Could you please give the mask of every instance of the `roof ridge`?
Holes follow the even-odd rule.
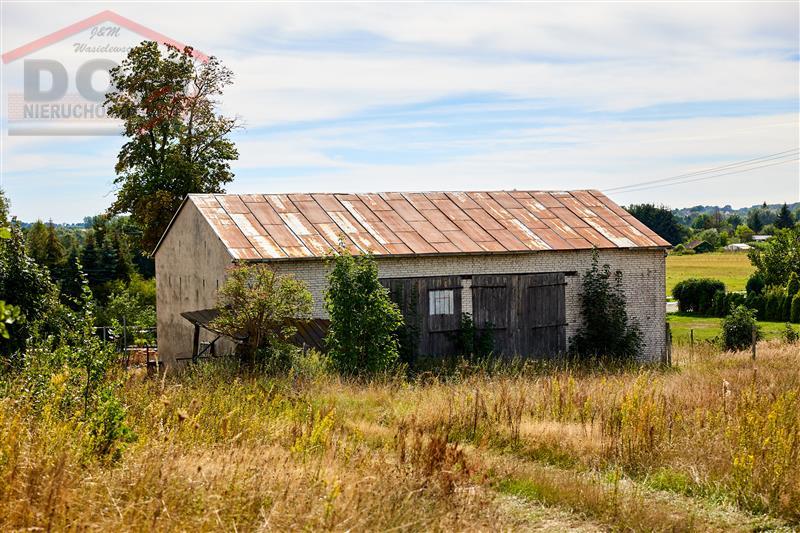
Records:
[[[318,194],[341,195],[409,194],[464,193],[523,192],[560,193],[585,192],[603,192],[597,189],[459,189],[457,190],[452,189],[448,190],[411,190],[407,191],[397,190],[373,191],[303,191],[281,192],[252,192],[254,191],[235,193],[189,193],[188,196],[207,196],[212,195],[216,196],[220,195],[227,196],[244,196],[256,194],[268,195],[303,195]]]

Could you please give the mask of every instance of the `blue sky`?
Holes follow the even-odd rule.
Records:
[[[242,118],[246,127],[234,134],[240,153],[229,192],[610,188],[653,180],[800,147],[800,44],[798,3],[532,3],[438,4],[204,3],[103,3],[87,4],[3,3],[3,53],[106,9],[218,57],[236,73],[236,82],[223,96],[222,111]],[[19,218],[76,221],[105,209],[113,199],[114,164],[122,137],[25,137],[8,135],[7,95],[21,88],[21,60],[3,65],[2,183]],[[792,162],[716,179],[610,196],[622,204],[649,201],[677,207],[700,204],[741,205],[799,200],[800,166]],[[30,56],[57,59],[72,69],[77,63],[71,44],[89,40],[88,30]],[[139,37],[125,29],[117,39],[133,45]]]

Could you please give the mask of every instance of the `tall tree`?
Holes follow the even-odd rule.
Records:
[[[37,220],[28,230],[26,238],[26,246],[28,254],[38,263],[47,267],[53,275],[62,266],[66,258],[64,247],[56,234],[55,227],[52,221],[45,225],[41,220]]]
[[[673,212],[663,206],[657,207],[652,204],[629,205],[627,210],[640,221],[673,245],[676,245],[683,241],[687,233],[686,228],[679,223]]]
[[[775,222],[775,227],[779,229],[785,229],[793,227],[794,223],[794,220],[791,212],[790,212],[786,203],[784,203],[781,208],[779,212],[778,216]]]
[[[753,231],[757,233],[761,231],[764,225],[761,214],[761,209],[755,208],[750,210],[748,214],[748,225]]]
[[[800,229],[786,229],[776,231],[775,235],[767,241],[759,248],[752,249],[748,254],[751,262],[762,276],[767,286],[785,286],[792,272],[800,273]]]
[[[19,308],[20,316],[18,321],[8,328],[11,339],[0,344],[0,367],[9,363],[14,364],[22,360],[17,357],[6,358],[19,352],[40,327],[47,328],[46,316],[53,311],[57,298],[57,289],[51,280],[47,269],[38,264],[26,253],[23,235],[18,226],[12,226],[10,239],[0,240],[0,294],[7,304],[13,305]]]
[[[185,196],[190,193],[219,193],[233,177],[229,162],[238,158],[238,152],[228,136],[237,126],[237,120],[217,113],[218,98],[233,79],[233,73],[212,56],[205,62],[194,59],[192,47],[180,50],[169,45],[164,55],[156,42],[146,41],[131,50],[122,64],[109,72],[115,90],[105,96],[109,116],[123,120],[124,134],[128,139],[120,151],[115,169],[117,174],[115,182],[119,187],[116,199],[110,208],[111,213],[127,212],[142,229],[142,246],[148,251],[152,250]]]

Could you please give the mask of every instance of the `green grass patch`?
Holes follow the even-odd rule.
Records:
[[[691,278],[713,278],[724,282],[728,291],[744,291],[748,277],[755,271],[746,253],[731,253],[716,252],[712,253],[689,255],[669,255],[666,260],[666,285],[667,295],[671,295],[672,288],[680,281]]]
[[[721,334],[721,319],[716,317],[707,317],[681,313],[671,313],[666,316],[672,332],[673,343],[688,343],[690,339],[690,331],[694,329],[694,338],[696,342],[710,340]],[[765,339],[778,338],[785,327],[785,322],[775,322],[759,321],[758,323],[761,328],[762,334]]]
[[[610,483],[601,479],[588,477],[569,471],[550,469],[540,469],[524,477],[509,477],[499,482],[496,487],[499,492],[546,505],[560,507],[592,518],[610,526],[612,530],[633,531],[694,531],[696,518],[691,510],[678,508],[665,502],[645,500],[642,493],[637,490],[623,490],[619,484],[619,478],[613,479]]]

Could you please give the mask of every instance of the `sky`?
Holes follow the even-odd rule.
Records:
[[[672,3],[661,2],[597,3],[176,3],[16,3],[3,1],[0,41],[3,54],[107,9],[219,59],[235,73],[235,82],[221,98],[220,112],[240,118],[244,126],[233,135],[241,156],[232,165],[236,178],[225,188],[233,193],[523,189],[530,190],[601,189],[620,204],[650,202],[674,207],[729,204],[735,206],[800,201],[800,168],[795,151],[800,145],[800,2]],[[124,53],[77,53],[75,43],[136,44],[143,37],[126,27],[105,38],[87,29],[2,65],[0,184],[10,198],[13,213],[22,220],[51,219],[57,222],[76,222],[105,210],[114,199],[114,165],[124,137],[116,135],[10,135],[10,95],[21,93],[25,60],[54,59],[63,63],[72,85],[80,63],[97,57],[121,61]],[[692,178],[627,189],[617,189],[771,155],[787,155]],[[91,81],[96,88],[104,85],[102,74]]]

